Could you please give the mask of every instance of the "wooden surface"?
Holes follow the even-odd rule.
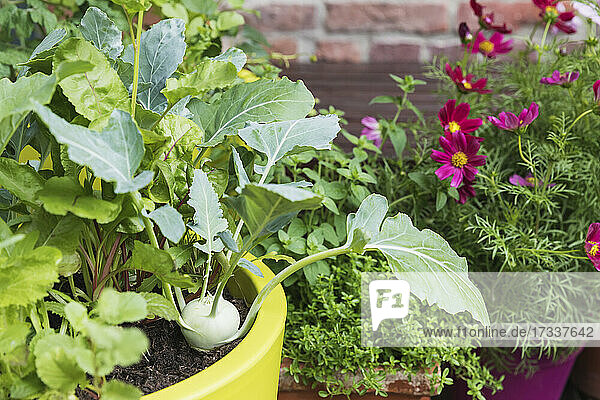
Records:
[[[380,95],[388,95],[397,96],[403,94],[388,74],[394,74],[402,77],[409,74],[419,79],[426,80],[423,75],[423,67],[419,64],[324,64],[317,64],[295,64],[284,70],[282,74],[293,80],[303,80],[309,89],[320,102],[319,107],[327,107],[332,104],[337,108],[346,112],[345,118],[350,122],[347,128],[349,132],[358,135],[362,129],[360,122],[361,118],[367,115],[377,117],[381,116],[392,119],[397,108],[391,104],[378,104],[368,105],[371,99]],[[423,86],[417,86],[417,91],[411,95],[412,101],[426,116],[436,115],[441,105],[434,92],[436,84],[430,84]],[[399,118],[406,118],[410,113],[403,113]]]

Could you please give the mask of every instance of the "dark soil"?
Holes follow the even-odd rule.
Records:
[[[222,358],[238,345],[242,338],[208,352],[200,352],[189,347],[177,323],[160,319],[148,321],[143,321],[131,325],[143,330],[150,342],[148,351],[142,355],[141,361],[137,364],[127,367],[116,367],[106,380],[117,379],[136,386],[146,395],[172,385],[185,379],[207,368]],[[240,312],[241,322],[245,321],[249,308],[242,299],[233,299],[228,296],[223,296],[235,305]],[[96,400],[91,395],[78,389],[77,393],[80,399],[87,400]]]

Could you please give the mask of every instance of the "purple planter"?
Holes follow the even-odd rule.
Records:
[[[556,361],[546,358],[540,359],[538,364],[539,368],[536,373],[528,378],[523,374],[514,374],[506,373],[502,374],[491,371],[496,376],[504,375],[505,377],[503,384],[504,389],[492,396],[489,390],[483,390],[484,397],[488,400],[560,400],[561,396],[570,374],[572,368],[577,357],[583,349],[579,349],[563,360]],[[467,387],[463,380],[457,383],[455,400],[470,400],[472,397],[467,395]]]

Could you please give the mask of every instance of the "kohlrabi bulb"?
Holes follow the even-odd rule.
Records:
[[[222,298],[221,298],[218,303],[214,318],[209,316],[213,300],[213,296],[207,295],[203,300],[197,299],[191,301],[182,309],[182,318],[185,323],[196,331],[192,331],[183,327],[181,329],[183,334],[190,346],[199,350],[211,350],[220,342],[231,337],[238,330],[240,322],[240,316],[238,311],[232,303]]]

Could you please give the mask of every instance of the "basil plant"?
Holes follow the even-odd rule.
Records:
[[[123,354],[126,347],[139,356],[144,348],[133,350],[125,345],[135,338],[129,333],[126,341],[93,345],[95,328],[116,329],[119,323],[136,321],[150,315],[177,321],[190,345],[200,350],[210,349],[246,335],[269,292],[291,274],[316,261],[352,252],[381,251],[396,271],[440,272],[445,280],[410,282],[415,295],[452,313],[467,311],[484,324],[489,321],[479,290],[467,279],[467,261],[456,254],[442,237],[429,230],[417,230],[405,214],[387,217],[388,201],[376,193],[365,198],[357,212],[347,217],[347,243],[298,260],[282,257],[290,264],[265,286],[252,303],[247,319],[241,322],[237,309],[222,296],[227,283],[238,267],[260,275],[250,252],[264,239],[286,226],[300,211],[321,208],[322,199],[304,182],[291,182],[287,176],[274,176],[274,166],[287,156],[308,149],[327,149],[340,130],[336,114],[307,117],[316,102],[303,83],[284,78],[246,83],[237,75],[247,62],[244,52],[233,47],[217,57],[202,59],[190,74],[177,71],[185,55],[184,22],[178,19],[163,19],[144,32],[139,23],[132,44],[123,45],[122,34],[103,12],[91,6],[83,18],[78,36],[68,37],[63,30],[51,31],[20,69],[17,81],[0,80],[0,216],[0,316],[3,323],[32,327],[39,336],[53,335],[51,356],[31,340],[29,350],[48,359],[63,353],[75,372],[58,382],[55,375],[36,372],[43,382],[56,390],[68,389],[88,374],[99,378],[92,388],[100,392],[104,377],[116,364],[129,365],[135,361],[131,354]],[[123,8],[143,22],[144,4],[125,0]],[[0,333],[0,343],[25,343],[22,331]],[[106,345],[111,356],[89,356]],[[23,158],[33,148],[40,154],[36,161]],[[49,312],[58,316],[59,322],[50,324]]]

